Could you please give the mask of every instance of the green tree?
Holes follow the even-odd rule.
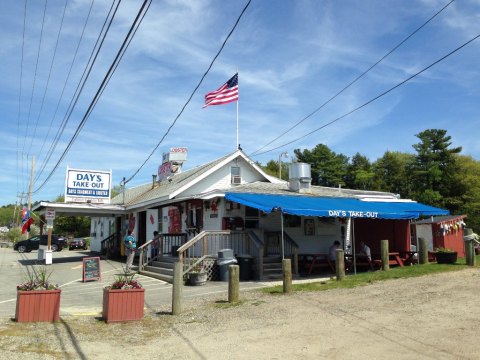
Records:
[[[400,194],[402,198],[407,198],[411,197],[411,192],[412,184],[410,175],[410,169],[414,161],[414,155],[407,153],[386,151],[383,156],[375,161],[373,165],[374,179],[374,184],[373,189],[380,191],[391,192],[391,193]]]
[[[470,156],[457,155],[456,159],[459,170],[457,174],[456,179],[461,190],[464,190],[461,196],[456,197],[458,204],[458,208],[454,210],[459,214],[466,214],[467,218],[466,221],[469,227],[472,227],[477,233],[480,232],[480,162],[475,160]]]
[[[373,180],[375,175],[372,169],[372,165],[367,157],[362,155],[357,152],[352,158],[347,168],[347,174],[345,180],[347,188],[367,190],[372,190],[373,186]]]
[[[412,168],[412,173],[415,185],[414,195],[417,200],[433,205],[443,207],[453,200],[451,197],[460,196],[459,189],[454,183],[455,176],[458,171],[458,167],[455,161],[455,154],[461,153],[462,147],[451,148],[451,137],[446,135],[447,131],[439,129],[429,129],[415,135],[420,139],[419,143],[412,145],[417,152]]]
[[[89,236],[90,230],[90,218],[85,216],[57,216],[54,221],[53,232],[60,235],[66,235],[76,237],[84,237]]]
[[[329,149],[326,145],[319,144],[311,151],[306,149],[302,151],[298,149],[293,150],[298,161],[308,163],[311,165],[312,180],[312,184],[315,185],[335,187],[339,185],[345,185],[345,178],[347,173],[348,163],[348,157],[342,154],[337,154]]]
[[[5,205],[1,207],[0,208],[0,226],[12,226],[14,222],[14,215],[15,205]],[[19,211],[18,209],[22,209],[20,207],[16,210]]]
[[[21,232],[21,228],[17,227],[10,229],[7,234],[7,238],[12,242],[16,242],[20,239],[22,234]]]
[[[279,168],[277,167],[279,166],[278,161],[272,160],[270,160],[265,166],[259,165],[262,169],[264,171],[268,174],[275,177],[278,177]],[[288,163],[282,161],[281,166],[282,164],[282,172],[281,176],[283,180],[288,180]]]

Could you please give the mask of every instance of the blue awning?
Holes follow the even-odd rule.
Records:
[[[405,202],[399,201],[385,202],[363,201],[358,199],[346,198],[321,197],[286,195],[278,195],[247,193],[225,193],[225,199],[261,210],[267,213],[277,210],[287,214],[302,216],[308,216],[353,218],[404,219],[414,219],[423,216],[427,216],[448,215],[450,211],[415,202]]]

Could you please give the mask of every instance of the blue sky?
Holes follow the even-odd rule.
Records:
[[[227,44],[185,111],[162,144],[128,186],[149,182],[161,162],[162,153],[172,147],[181,146],[190,149],[184,170],[205,163],[236,150],[236,103],[202,109],[205,93],[216,89],[239,70],[239,141],[246,154],[252,154],[309,114],[373,64],[450,1],[444,0],[337,0],[307,1],[253,0]],[[374,161],[387,150],[413,152],[412,145],[419,141],[414,135],[428,128],[446,128],[455,146],[462,146],[464,154],[480,160],[479,130],[480,126],[480,38],[407,83],[358,111],[313,134],[286,146],[282,146],[343,115],[416,73],[480,33],[480,0],[455,1],[425,27],[346,91],[290,132],[262,150],[276,149],[252,158],[264,164],[284,151],[308,148],[323,142],[335,152],[351,156],[359,152]],[[118,68],[84,127],[68,153],[46,185],[32,195],[33,200],[51,200],[64,192],[66,167],[96,170],[112,170],[114,186],[133,174],[155,147],[190,95],[234,24],[247,1],[200,0],[196,1],[155,0]],[[2,1],[0,7],[1,44],[0,49],[0,98],[1,120],[0,143],[3,168],[0,177],[0,205],[15,203],[18,194],[28,189],[31,159],[35,155],[37,174],[68,106],[111,3],[96,0],[63,96],[59,99],[92,0],[69,0],[48,86],[46,87],[64,4],[64,0],[48,1],[41,45],[38,53],[44,2],[28,0],[22,67],[23,1]],[[35,191],[53,168],[75,131],[141,4],[138,0],[123,1],[96,64],[55,151],[34,185]]]

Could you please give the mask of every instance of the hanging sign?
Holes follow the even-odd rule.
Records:
[[[53,208],[47,208],[45,214],[45,219],[48,220],[54,220],[55,218],[55,209]]]

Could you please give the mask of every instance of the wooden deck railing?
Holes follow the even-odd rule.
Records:
[[[176,256],[178,255],[177,249],[186,242],[187,238],[187,233],[172,234],[166,233],[168,234],[161,234],[156,238],[149,240],[144,244],[138,248],[139,256],[139,271],[143,271],[146,266],[156,260],[157,258],[165,255]],[[158,251],[152,252],[152,247]]]
[[[281,256],[282,242],[281,231],[276,231],[274,232],[265,232],[265,255],[276,255]],[[283,235],[284,239],[284,257],[292,259],[293,272],[298,275],[298,249],[299,247],[297,243],[284,231]]]
[[[194,265],[199,263],[197,259],[216,257],[221,249],[232,249],[235,255],[248,254],[258,259],[263,256],[263,243],[251,232],[223,230],[221,231],[203,231],[201,232],[178,249],[179,257],[179,261],[183,263],[184,274],[188,273]]]
[[[275,254],[281,255],[281,248],[273,243],[269,244],[268,251],[266,244],[252,231],[237,231],[223,230],[221,231],[202,231],[190,240],[186,242],[186,234],[162,234],[159,238],[159,249],[158,256],[170,255],[175,256],[175,250],[178,254],[179,261],[183,264],[183,272],[185,276],[191,269],[197,265],[203,265],[204,261],[212,262],[212,258],[216,258],[220,250],[225,249],[232,249],[234,256],[246,254],[251,255],[254,259],[255,268],[253,268],[256,280],[263,278],[263,256]],[[294,273],[298,274],[298,245],[285,232],[284,236],[285,242],[285,256],[293,259],[293,267]],[[154,242],[153,238],[138,248],[139,252],[139,270],[143,271],[145,266],[155,260],[155,256],[150,256],[149,252]],[[270,236],[275,233],[268,233]],[[280,232],[275,235],[278,237]]]

